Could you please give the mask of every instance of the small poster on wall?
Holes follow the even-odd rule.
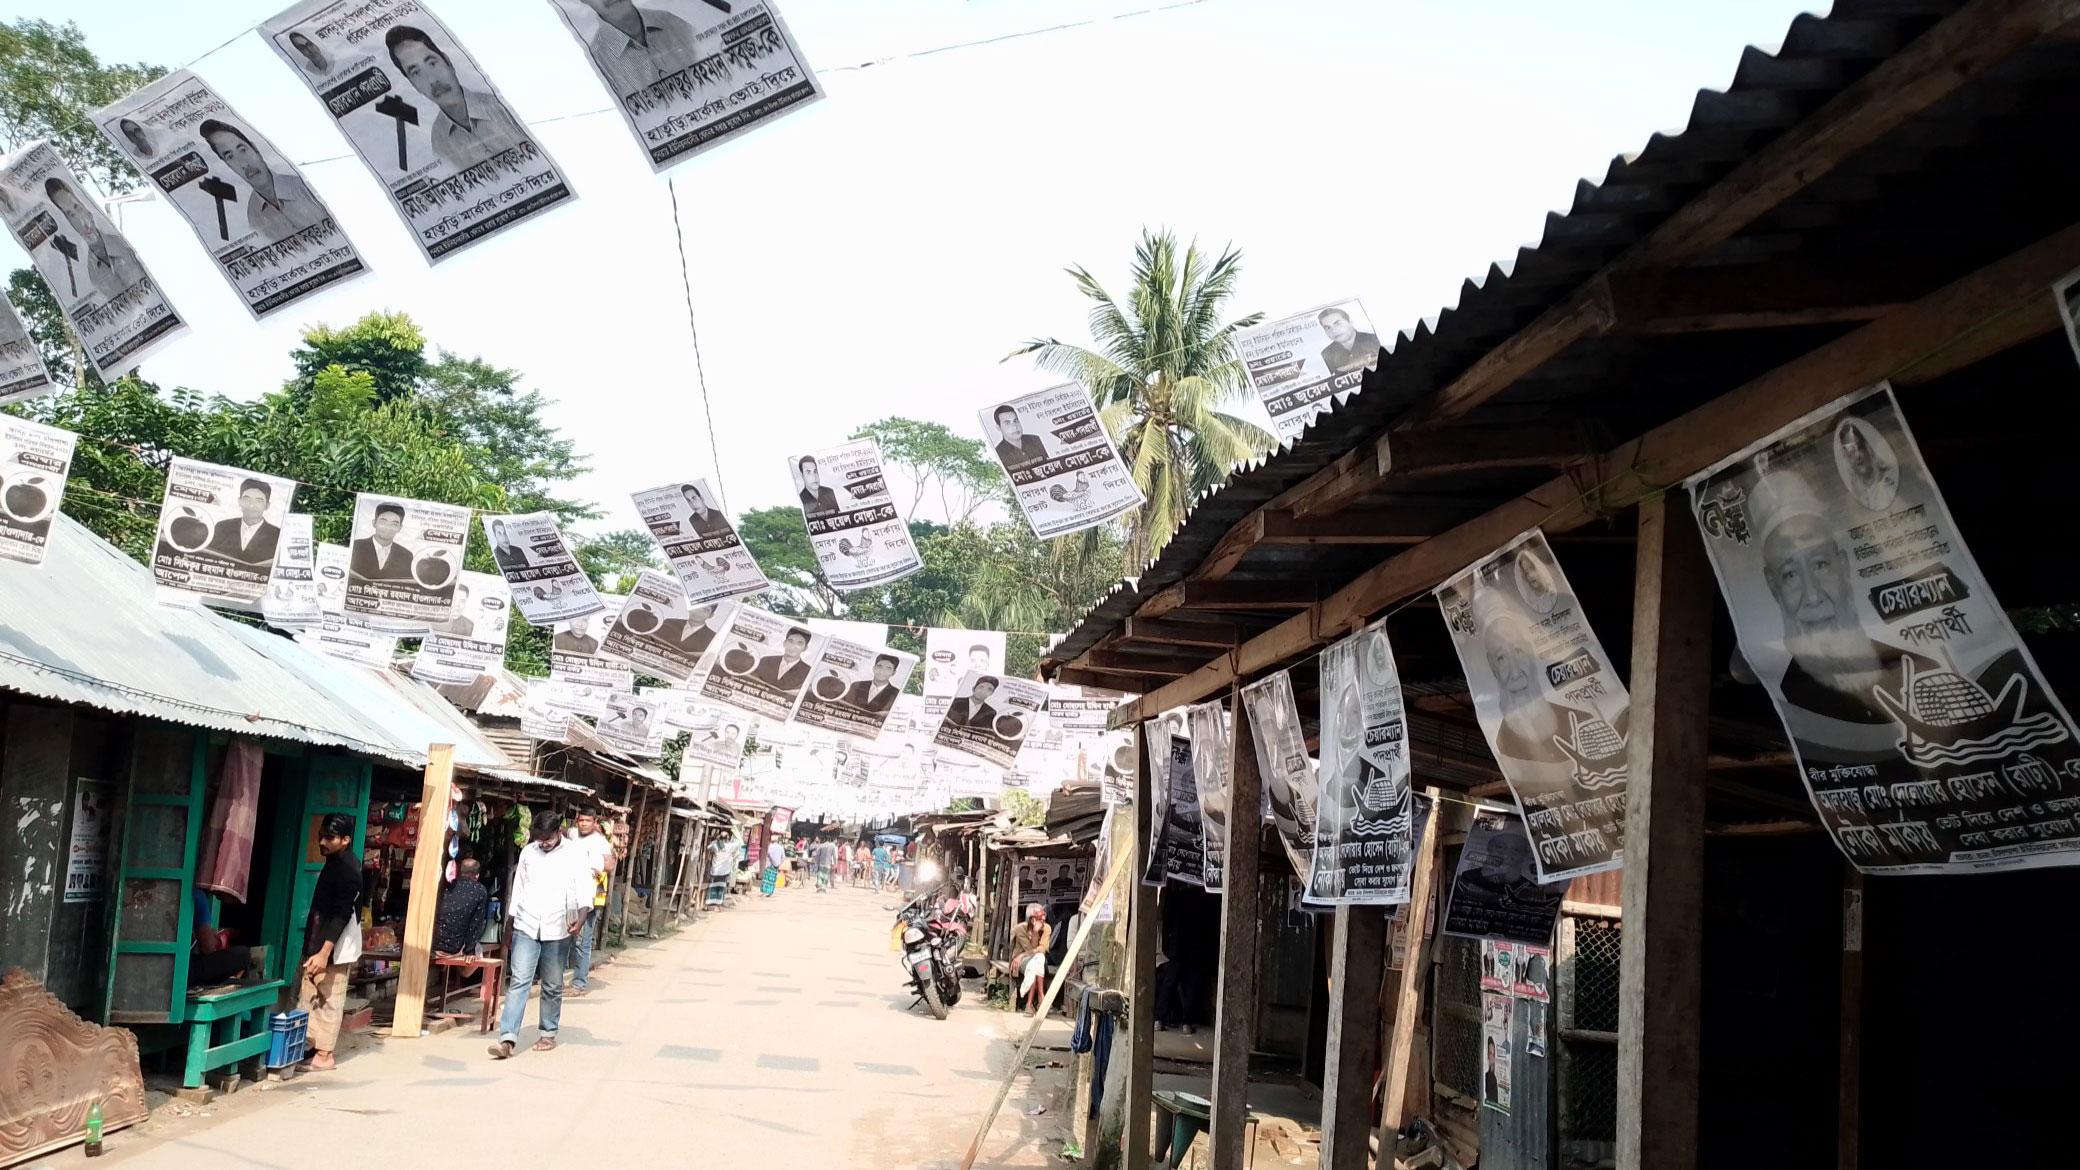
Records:
[[[104,781],[82,778],[75,781],[73,812],[62,901],[67,904],[97,902],[105,898],[108,888],[108,856],[110,832],[114,814],[110,784]]]

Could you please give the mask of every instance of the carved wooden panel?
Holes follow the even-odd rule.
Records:
[[[147,1117],[136,1036],[127,1029],[98,1027],[77,1017],[23,970],[15,969],[0,981],[0,1074],[0,1166],[8,1166],[84,1139],[87,1112],[94,1101],[101,1101],[106,1132],[143,1120]]]

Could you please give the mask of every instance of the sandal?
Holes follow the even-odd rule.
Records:
[[[554,1050],[558,1044],[554,1035],[547,1035],[539,1038],[532,1046],[532,1051],[539,1052],[548,1052]]]
[[[330,1071],[336,1068],[336,1060],[332,1053],[319,1052],[312,1054],[304,1064],[309,1072]]]
[[[514,1053],[515,1045],[513,1041],[501,1040],[491,1045],[488,1050],[493,1059],[502,1060],[509,1059]]]

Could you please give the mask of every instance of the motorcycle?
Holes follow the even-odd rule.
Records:
[[[935,1019],[945,1020],[962,995],[961,955],[968,939],[976,907],[974,896],[957,880],[952,889],[938,889],[918,896],[899,910],[894,932],[911,988]]]

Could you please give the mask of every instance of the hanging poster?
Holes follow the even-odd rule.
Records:
[[[471,510],[456,505],[362,493],[356,499],[345,606],[348,613],[368,617],[376,628],[402,635],[420,634],[451,619],[455,586],[463,559]]]
[[[1201,875],[1203,888],[1215,894],[1222,889],[1228,825],[1231,740],[1225,709],[1219,702],[1189,706],[1186,713],[1191,732],[1189,740],[1200,820],[1202,843]]]
[[[1536,945],[1514,944],[1515,955],[1513,992],[1518,998],[1543,1002],[1550,1001],[1551,960],[1549,947]]]
[[[312,191],[295,165],[193,73],[182,70],[167,75],[93,115],[103,132],[189,225],[239,299],[258,320],[368,270],[325,203]]]
[[[160,602],[181,605],[212,604],[242,610],[257,610],[267,591],[296,484],[293,480],[177,457],[170,460],[155,542],[152,568]]]
[[[1483,991],[1501,991],[1514,993],[1516,952],[1514,944],[1485,939],[1479,942],[1481,967],[1479,984]]]
[[[1095,527],[1141,505],[1144,499],[1099,420],[1088,390],[1072,383],[1011,399],[979,412],[985,440],[1006,472],[1018,503],[1036,535],[1044,540]]]
[[[305,0],[260,25],[263,36],[317,98],[390,199],[428,262],[434,264],[574,197],[564,175],[445,26],[417,0]]]
[[[561,692],[560,685],[548,680],[536,679],[530,686],[521,702],[521,729],[524,736],[540,741],[559,744],[568,742],[571,719],[571,704]]]
[[[906,524],[887,488],[879,447],[873,440],[856,440],[827,450],[789,459],[789,469],[801,504],[811,542],[826,579],[837,590],[853,590],[895,581],[922,569],[922,561]]]
[[[1164,790],[1163,800],[1159,808],[1154,863],[1160,867],[1159,877],[1195,885],[1204,885],[1204,857],[1202,821],[1190,740],[1180,736],[1171,736],[1168,743],[1167,760],[1161,784]]]
[[[705,479],[692,479],[631,494],[638,514],[683,586],[690,605],[701,605],[762,592],[771,585],[726,515],[720,509]]]
[[[89,363],[109,382],[136,367],[147,354],[180,333],[186,327],[136,252],[49,143],[37,140],[0,163],[0,213],[17,243],[26,251],[63,314]]]
[[[1361,388],[1364,374],[1375,367],[1382,347],[1361,305],[1354,298],[1235,332],[1234,343],[1250,381],[1270,415],[1280,441],[1290,444],[1319,416]]]
[[[664,727],[655,702],[633,692],[621,692],[607,697],[605,714],[597,724],[596,733],[613,750],[637,758],[655,758],[661,753]]]
[[[1693,479],[1689,486],[1700,529],[1746,661],[1769,692],[1794,748],[1810,796],[1839,848],[1862,871],[1872,873],[1984,872],[2080,863],[2080,734],[2016,633],[1958,529],[1889,388],[1882,385],[1838,400]]]
[[[1411,773],[1407,747],[1407,726],[1399,676],[1382,621],[1332,645],[1321,654],[1321,760],[1318,772],[1317,843],[1309,894],[1313,900],[1365,904],[1402,904],[1410,898],[1414,839]]]
[[[1115,921],[1116,915],[1117,889],[1105,893],[1103,900],[1098,900],[1101,889],[1113,866],[1114,823],[1120,804],[1107,804],[1100,829],[1094,843],[1094,856],[1089,864],[1090,876],[1079,905],[1079,913],[1092,916],[1094,922],[1105,923]]]
[[[964,679],[970,674],[1001,675],[1005,672],[1006,635],[1000,631],[928,628],[925,635],[924,677],[922,687],[927,735],[934,731]]]
[[[608,627],[600,653],[605,657],[620,660],[653,675],[679,684],[693,679],[720,628],[727,623],[727,606],[706,605],[691,609],[676,578],[647,567],[640,572],[615,621]]]
[[[456,587],[454,615],[423,638],[413,669],[414,676],[430,683],[468,686],[503,664],[512,606],[508,586],[500,576],[464,570]]]
[[[1629,694],[1597,639],[1542,533],[1532,529],[1434,590],[1464,669],[1481,727],[1531,831],[1540,880],[1552,881],[1621,868],[1628,764]]]
[[[397,652],[397,636],[375,628],[369,615],[350,612],[347,607],[350,584],[350,551],[344,546],[322,543],[316,547],[315,564],[320,620],[297,633],[295,640],[330,658],[366,666],[386,668]]]
[[[821,87],[771,0],[646,0],[641,6],[621,0],[551,0],[584,51],[654,170],[660,172],[703,151],[822,98]]]
[[[551,626],[599,613],[603,606],[599,593],[569,548],[554,515],[544,512],[482,517],[483,528],[499,571],[509,585],[515,603],[524,619],[535,626]]]
[[[267,594],[262,599],[261,612],[268,625],[293,632],[316,623],[322,618],[316,572],[316,546],[311,515],[291,512],[283,520],[278,552],[274,561]]]
[[[2070,344],[2075,351],[2076,359],[2080,359],[2080,269],[2063,278],[2054,285],[2053,294]]]
[[[0,415],[0,558],[39,566],[45,558],[52,526],[64,493],[77,440],[74,433],[7,415]]]
[[[100,902],[105,898],[109,887],[108,864],[110,833],[115,816],[108,781],[79,778],[74,783],[74,798],[62,902],[68,904]]]
[[[1047,692],[1044,685],[1034,681],[977,673],[963,679],[933,737],[936,745],[965,753],[1000,769],[1013,767],[1024,739],[1046,712]]]
[[[917,656],[884,648],[866,646],[844,637],[827,637],[820,661],[794,718],[807,726],[870,739],[878,738],[918,661]]]
[[[1317,822],[1316,808],[1317,776],[1315,762],[1306,755],[1305,736],[1293,694],[1289,672],[1280,671],[1242,689],[1241,700],[1251,724],[1253,742],[1271,817],[1294,874],[1306,876],[1310,901],[1325,896],[1314,890]]]
[[[1049,688],[1049,725],[1061,735],[1064,758],[1072,761],[1071,774],[1077,774],[1073,761],[1081,760],[1080,780],[1101,785],[1101,800],[1108,805],[1131,799],[1135,764],[1133,732],[1108,728],[1111,711],[1130,696],[1118,691],[1070,685],[1056,685]]]
[[[634,690],[634,675],[627,663],[607,657],[603,650],[608,630],[613,626],[625,598],[618,596],[601,597],[604,608],[588,616],[570,619],[558,624],[550,641],[551,680],[565,685],[554,695],[574,713],[595,719],[604,715],[607,695]]]
[[[1512,1059],[1511,1040],[1511,1019],[1514,1002],[1506,992],[1483,991],[1481,995],[1483,1046],[1481,1061],[1483,1088],[1482,1105],[1506,1114],[1510,1111]]]
[[[0,295],[0,406],[32,399],[53,392],[56,388],[40,351],[12,304],[4,295]]]
[[[682,756],[683,761],[713,766],[732,771],[741,766],[747,740],[755,727],[755,720],[739,711],[713,704],[696,703],[689,705],[687,719],[683,728],[689,737]]]
[[[1555,921],[1569,883],[1564,880],[1541,885],[1533,862],[1531,844],[1520,819],[1510,812],[1485,808],[1475,813],[1460,855],[1446,906],[1443,930],[1446,935],[1550,946]]]
[[[720,653],[698,689],[704,698],[774,721],[790,720],[821,656],[823,640],[803,625],[749,605],[738,605],[722,638]]]

